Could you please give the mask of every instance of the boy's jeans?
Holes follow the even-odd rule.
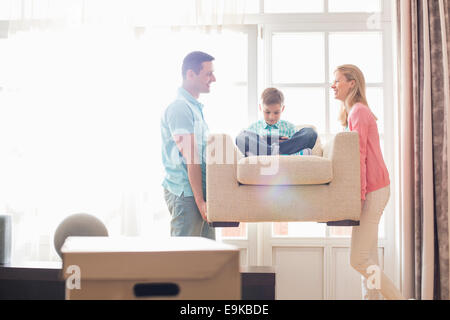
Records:
[[[185,197],[184,194],[177,196],[165,189],[164,190],[164,195],[167,206],[171,215],[171,236],[199,236],[215,240],[215,229],[209,226],[207,222],[203,220],[196,204],[193,196]]]
[[[274,155],[278,154],[283,155],[292,155],[304,149],[313,149],[317,139],[317,132],[311,128],[304,128],[297,132],[288,140],[284,140],[270,141],[276,137],[265,136],[261,136],[251,131],[245,130],[240,133],[236,139],[236,144],[239,149],[245,156],[252,155]]]

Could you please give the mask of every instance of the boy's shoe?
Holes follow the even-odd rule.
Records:
[[[306,149],[304,149],[300,151],[300,155],[304,155],[302,156],[308,155],[312,155],[312,149],[308,148]]]

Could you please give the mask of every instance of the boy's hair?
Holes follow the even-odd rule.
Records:
[[[212,61],[216,58],[206,53],[198,51],[195,51],[190,53],[184,58],[182,66],[182,75],[183,79],[186,79],[186,75],[188,70],[193,70],[198,75],[202,68],[202,63]]]
[[[269,88],[265,89],[261,96],[262,101],[264,105],[270,105],[277,104],[284,105],[284,97],[283,93],[279,90],[275,88]]]

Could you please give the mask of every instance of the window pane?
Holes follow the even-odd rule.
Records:
[[[285,109],[281,118],[297,125],[307,124],[315,126],[319,133],[325,132],[325,94],[323,88],[280,88],[285,97]]]
[[[339,120],[338,119],[342,102],[334,98],[334,94],[333,90],[329,89],[329,98],[330,104],[329,115],[330,133],[335,134],[343,131],[343,127],[341,125]]]
[[[260,7],[260,0],[244,0],[245,2],[245,10],[244,12],[248,14],[255,14],[259,13]]]
[[[353,33],[331,33],[329,38],[330,56],[330,79],[334,80],[334,72],[339,65],[346,64],[353,64],[359,67],[364,74],[367,83],[379,83],[383,81],[383,52],[382,33],[378,32],[357,32]],[[357,43],[357,49],[349,49],[354,47]]]
[[[264,5],[264,9],[265,13],[301,13],[320,12],[324,12],[324,4],[323,0],[313,0],[315,1],[307,0],[298,0],[294,1],[290,0],[265,0]]]
[[[381,0],[362,0],[364,1],[358,0],[329,0],[329,11],[332,12],[381,12]]]
[[[272,40],[272,83],[323,83],[325,74],[324,63],[324,33],[274,33]]]
[[[245,223],[240,223],[238,228],[219,228],[221,237],[222,239],[227,238],[246,238],[247,236],[247,224]]]
[[[231,135],[233,139],[242,130],[248,127],[249,124],[248,119],[247,86],[235,86],[228,83],[223,83],[220,85],[212,85],[211,94],[200,96],[200,101],[205,104],[204,113],[205,119],[209,127],[210,133],[225,133]]]
[[[351,237],[352,231],[352,227],[329,227],[329,233],[330,237]]]
[[[281,223],[273,223],[272,234],[279,237],[281,236],[292,237],[313,237],[315,238],[326,237],[326,224],[322,223],[310,222],[291,222],[287,223],[283,222]]]

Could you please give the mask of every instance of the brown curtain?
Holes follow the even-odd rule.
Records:
[[[406,297],[420,299],[449,299],[449,230],[448,207],[449,202],[448,191],[448,117],[450,91],[449,86],[449,52],[450,45],[449,0],[397,0],[399,55],[400,125],[402,134],[401,143],[401,193],[402,221],[402,283],[403,293]]]

